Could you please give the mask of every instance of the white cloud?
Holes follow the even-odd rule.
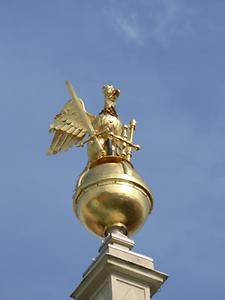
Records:
[[[110,8],[105,11],[111,23],[116,31],[126,39],[141,45],[150,40],[160,43],[161,47],[167,48],[174,38],[186,36],[192,30],[193,14],[193,8],[190,8],[184,0],[153,0],[151,1],[143,0],[127,2],[123,2],[116,0],[112,0],[110,3]]]
[[[116,20],[116,29],[122,34],[129,40],[136,42],[138,44],[142,44],[142,40],[141,35],[136,24],[130,20],[124,17],[117,17]]]

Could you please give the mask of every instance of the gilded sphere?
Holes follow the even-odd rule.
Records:
[[[144,223],[151,211],[153,206],[153,197],[150,190],[143,180],[134,169],[130,162],[117,157],[105,157],[102,159],[98,160],[95,164],[85,170],[80,176],[78,180],[75,193],[73,197],[73,203],[74,211],[81,222],[85,227],[93,233],[103,238],[109,230],[115,226],[120,227],[126,230],[126,234],[129,236],[136,232]]]

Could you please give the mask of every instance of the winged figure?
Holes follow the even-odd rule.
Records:
[[[102,157],[110,155],[115,156],[120,156],[130,158],[132,149],[138,150],[140,146],[132,144],[133,132],[137,123],[133,120],[129,126],[122,124],[116,111],[116,101],[121,91],[108,84],[103,86],[103,92],[105,99],[105,104],[103,110],[96,116],[93,115],[86,111],[83,101],[77,96],[70,82],[67,81],[66,83],[72,99],[67,102],[59,114],[56,115],[53,124],[50,125],[50,132],[55,133],[49,149],[48,150],[48,154],[55,154],[68,149],[73,146],[82,146],[87,143],[89,162],[93,162]]]

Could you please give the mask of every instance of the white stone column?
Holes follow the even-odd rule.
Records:
[[[117,232],[115,233],[111,233],[107,236],[99,250],[99,254],[84,274],[81,282],[79,285],[71,295],[72,298],[79,300],[149,300],[157,291],[168,277],[166,274],[155,270],[154,267],[153,260],[149,257],[130,251],[134,245],[134,242],[121,233]]]

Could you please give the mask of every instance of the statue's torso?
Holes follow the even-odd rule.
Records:
[[[109,137],[108,138],[108,133],[110,132],[114,134],[114,135],[121,136],[123,131],[123,125],[121,122],[118,117],[102,112],[95,119],[92,123],[93,126],[97,133],[99,133],[104,132],[99,136],[98,137],[99,141],[105,151],[107,152],[107,146],[106,144]],[[93,140],[88,145],[88,154],[90,161],[93,161],[99,158],[99,152]],[[118,141],[113,140],[112,143],[112,147],[114,152],[119,143]]]
[[[107,129],[111,132],[117,135],[121,135],[122,133],[122,124],[118,117],[113,116],[109,114],[105,114],[101,113],[103,114],[98,115],[92,124],[95,130],[97,130],[97,132],[101,132]]]

